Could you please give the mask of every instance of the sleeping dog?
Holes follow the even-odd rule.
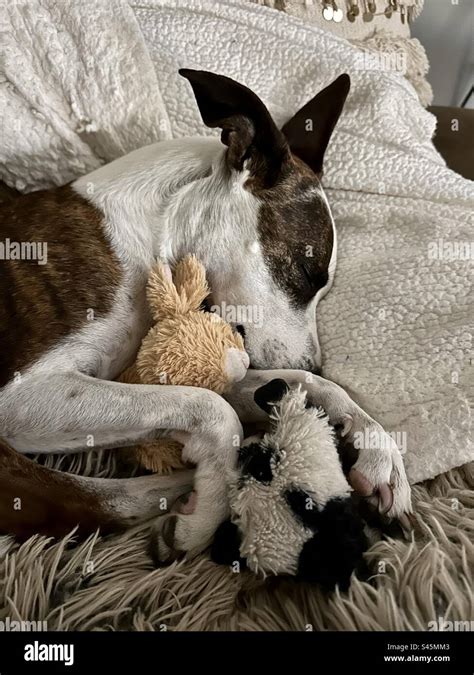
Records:
[[[355,490],[372,501],[391,518],[403,518],[411,511],[410,491],[400,453],[391,438],[339,386],[320,377],[321,356],[316,327],[316,306],[332,284],[336,263],[336,235],[330,209],[320,182],[325,151],[349,90],[349,77],[342,75],[310,101],[279,130],[261,100],[247,88],[223,76],[200,71],[181,70],[191,85],[205,125],[221,129],[221,142],[214,138],[187,138],[150,145],[117,160],[64,187],[24,195],[2,208],[0,220],[0,240],[47,243],[47,264],[38,265],[34,260],[9,260],[0,262],[0,529],[24,536],[36,532],[58,534],[74,527],[114,529],[161,514],[163,507],[188,490],[193,479],[188,471],[170,477],[150,476],[120,480],[99,480],[53,472],[26,459],[23,453],[67,453],[125,446],[166,434],[184,444],[184,457],[196,465],[194,483],[198,498],[192,514],[177,513],[158,537],[159,554],[168,559],[175,551],[195,553],[206,547],[217,527],[228,515],[225,474],[233,471],[242,435],[241,423],[263,420],[264,413],[254,402],[254,392],[268,381],[281,376],[290,384],[302,383],[312,404],[324,407],[331,422],[349,442],[359,432],[370,429],[371,447],[362,448],[349,478]],[[128,385],[111,381],[132,362],[150,323],[145,301],[145,282],[155,257],[171,263],[192,251],[205,263],[215,307],[258,308],[259,321],[234,322],[244,336],[252,367],[243,381],[235,385],[226,400],[209,391],[190,387]]]

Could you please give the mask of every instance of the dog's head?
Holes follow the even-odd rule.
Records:
[[[212,303],[232,324],[241,325],[252,366],[260,368],[301,368],[318,371],[321,360],[316,323],[316,304],[329,288],[334,274],[336,244],[332,216],[320,182],[325,151],[349,90],[350,82],[348,75],[342,75],[312,99],[279,130],[262,101],[246,87],[226,77],[202,71],[180,70],[191,84],[204,122],[207,126],[222,128],[221,141],[228,147],[220,166],[219,185],[226,184],[225,190],[206,190],[204,211],[219,229],[218,218],[226,219],[225,236],[230,239],[228,248],[207,242],[209,255],[206,264],[213,292]],[[216,202],[228,194],[228,207]],[[209,200],[214,196],[216,204],[209,206]]]

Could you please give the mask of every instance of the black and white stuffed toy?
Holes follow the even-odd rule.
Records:
[[[270,415],[271,430],[263,435],[246,439],[239,452],[238,477],[230,487],[231,519],[222,524],[216,533],[210,555],[215,562],[232,565],[237,560],[259,575],[291,575],[307,581],[314,582],[329,590],[338,584],[342,590],[348,587],[352,572],[363,567],[363,554],[367,547],[363,523],[351,499],[351,491],[343,472],[337,450],[334,431],[322,409],[310,406],[301,387],[290,389],[283,380],[274,380],[255,392],[255,402]]]

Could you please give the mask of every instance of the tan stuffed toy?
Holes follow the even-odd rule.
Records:
[[[147,290],[147,298],[154,324],[143,340],[135,364],[122,373],[118,381],[130,383],[184,385],[203,387],[222,395],[233,382],[241,380],[245,376],[249,363],[241,335],[233,332],[232,327],[216,314],[203,311],[201,305],[210,292],[206,279],[204,267],[195,256],[189,255],[178,263],[174,271],[174,284],[169,266],[157,262],[150,274]],[[146,468],[159,473],[167,473],[184,466],[181,456],[181,444],[169,439],[160,439],[128,449],[133,458]]]

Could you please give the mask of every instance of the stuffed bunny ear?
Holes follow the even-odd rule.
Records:
[[[206,272],[204,267],[200,261],[193,255],[188,255],[179,262],[174,271],[174,277],[176,288],[181,300],[182,312],[189,311],[198,310],[201,306],[206,297],[210,294],[210,290],[206,280]]]
[[[162,271],[162,273],[166,280],[171,284],[173,284],[173,277],[171,268],[169,264],[165,263],[161,263]]]
[[[153,267],[149,276],[147,288],[147,297],[152,316],[155,322],[163,319],[168,316],[172,316],[178,312],[181,304],[181,301],[173,281],[170,267],[166,264],[159,262]]]

